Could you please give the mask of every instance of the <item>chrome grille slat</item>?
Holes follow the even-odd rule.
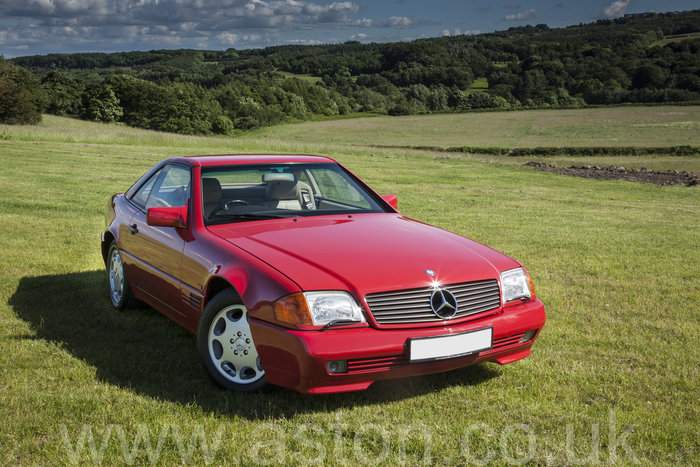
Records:
[[[451,321],[441,319],[433,313],[430,304],[430,297],[434,290],[433,286],[415,289],[410,289],[369,294],[365,298],[371,312],[378,324],[407,324]],[[450,291],[455,296],[458,306],[458,310],[452,320],[496,309],[501,306],[499,285],[496,279],[440,286]]]

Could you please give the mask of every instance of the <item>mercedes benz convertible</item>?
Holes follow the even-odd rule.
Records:
[[[125,192],[111,196],[106,212],[106,226],[101,238],[102,253],[109,277],[109,296],[114,307],[121,310],[141,300],[196,335],[197,351],[206,370],[217,384],[235,391],[254,391],[269,383],[305,393],[324,393],[363,390],[377,380],[443,372],[483,362],[510,363],[527,357],[544,324],[545,312],[526,269],[517,261],[482,244],[399,214],[396,195],[379,195],[343,166],[327,157],[303,155],[226,155],[170,158],[159,163]]]

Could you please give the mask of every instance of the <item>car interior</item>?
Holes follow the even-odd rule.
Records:
[[[226,183],[222,185],[218,178],[212,177],[203,178],[203,210],[206,218],[222,211],[236,213],[249,213],[274,210],[311,210],[316,209],[316,199],[310,186],[299,180],[298,176],[292,173],[264,173],[260,184],[240,183]]]

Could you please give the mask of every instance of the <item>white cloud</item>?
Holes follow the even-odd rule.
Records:
[[[232,34],[228,32],[221,32],[217,37],[222,44],[230,45],[231,46],[235,45],[238,41],[238,35],[236,34]]]
[[[358,34],[349,36],[351,40],[365,39],[369,36],[368,35],[361,33]]]
[[[304,39],[294,39],[290,40],[287,40],[286,43],[294,44],[311,45],[320,45],[324,43],[325,42],[317,40],[311,39],[308,40]]]
[[[515,2],[508,4],[503,6],[504,9],[513,9],[522,8],[520,7],[522,6]]]
[[[379,27],[399,27],[399,28],[412,26],[413,22],[412,18],[404,17],[392,16],[386,21],[380,24]]]
[[[468,35],[479,34],[482,32],[479,30],[473,30],[463,31],[456,27],[452,33],[447,29],[442,30],[442,35],[444,36],[448,36],[452,35],[456,36],[463,35]]]
[[[615,18],[624,16],[630,4],[630,0],[616,0],[609,5],[603,10],[602,17],[615,17]]]
[[[506,15],[503,20],[510,21],[522,21],[534,18],[537,10],[535,9],[531,9],[517,14],[510,15]]]
[[[441,24],[436,22],[426,21],[414,21],[412,16],[407,17],[397,16],[392,16],[387,20],[383,22],[376,25],[377,27],[388,28],[400,28],[398,29],[409,27],[413,28],[422,26],[426,25],[437,24]]]
[[[10,49],[31,44],[32,53],[44,53],[82,50],[70,44],[91,44],[91,50],[125,50],[118,44],[131,43],[130,49],[147,50],[163,46],[199,46],[212,42],[229,46],[248,42],[255,47],[269,44],[282,35],[301,30],[319,29],[334,30],[377,26],[371,18],[356,17],[365,6],[351,1],[336,1],[328,4],[321,0],[304,1],[300,0],[0,0],[0,16],[5,20],[11,20],[1,26],[4,33],[0,39],[3,47]],[[32,28],[27,21],[37,25]]]

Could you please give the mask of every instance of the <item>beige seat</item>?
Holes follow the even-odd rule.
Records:
[[[279,209],[300,210],[302,209],[300,200],[301,196],[299,188],[299,182],[293,174],[289,173],[267,173],[263,175],[262,181],[267,183],[266,192],[266,201],[261,205]]]
[[[202,178],[203,185],[202,189],[203,193],[203,210],[205,218],[209,216],[219,205],[221,199],[222,191],[221,185],[218,179],[214,178]]]

